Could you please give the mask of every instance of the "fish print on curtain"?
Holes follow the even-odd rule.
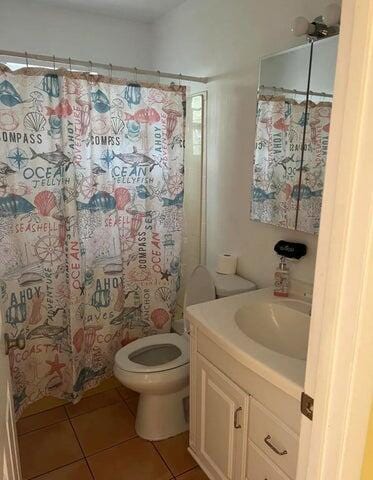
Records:
[[[253,183],[251,213],[251,219],[285,228],[301,230],[310,233],[317,233],[319,225],[320,218],[324,171],[327,151],[331,108],[331,104],[322,103],[316,104],[309,101],[307,119],[305,112],[305,102],[299,103],[284,97],[259,96],[257,110],[256,140],[253,173]],[[303,165],[301,166],[304,128],[306,128]],[[297,214],[298,200],[299,198],[299,209]]]
[[[16,412],[18,416],[26,405],[46,395],[73,400],[111,374],[115,352],[138,337],[169,331],[179,284],[181,236],[183,217],[183,167],[185,87],[131,83],[99,76],[41,69],[24,69],[13,73],[3,65],[0,69],[0,295],[3,320],[11,337],[25,336],[25,350],[12,350],[10,360]]]
[[[256,140],[253,173],[253,183],[251,213],[251,219],[291,229],[295,228],[302,143],[303,139],[303,130],[305,123],[305,105],[292,101],[288,101],[283,97],[276,97],[260,96],[257,105]]]

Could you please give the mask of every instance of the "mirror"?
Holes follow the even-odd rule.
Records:
[[[253,176],[251,212],[251,219],[257,221],[295,230],[316,234],[319,228],[324,174],[327,150],[338,37],[334,37],[305,45],[261,59],[257,104],[256,135]]]

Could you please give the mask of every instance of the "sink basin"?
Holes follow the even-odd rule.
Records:
[[[240,329],[247,337],[269,349],[284,355],[306,361],[310,320],[310,304],[297,300],[288,299],[274,302],[254,302],[239,308],[235,314],[235,322]]]

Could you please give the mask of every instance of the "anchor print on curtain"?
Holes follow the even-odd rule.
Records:
[[[183,156],[185,87],[130,83],[100,76],[42,69],[23,69],[13,73],[6,66],[0,66],[0,297],[3,320],[11,337],[25,336],[26,349],[11,351],[10,360],[16,412],[19,416],[26,405],[46,395],[51,395],[73,401],[78,399],[84,390],[94,387],[103,379],[112,375],[114,356],[118,349],[139,337],[169,331],[179,283],[183,196]]]

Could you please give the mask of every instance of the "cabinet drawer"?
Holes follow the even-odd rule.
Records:
[[[279,470],[277,466],[272,463],[252,442],[249,442],[248,454],[247,463],[247,469],[246,476],[247,480],[290,480],[284,473]]]
[[[251,400],[250,412],[249,435],[250,440],[261,450],[293,480],[296,476],[296,472],[299,440],[298,436],[270,412],[253,398]]]

